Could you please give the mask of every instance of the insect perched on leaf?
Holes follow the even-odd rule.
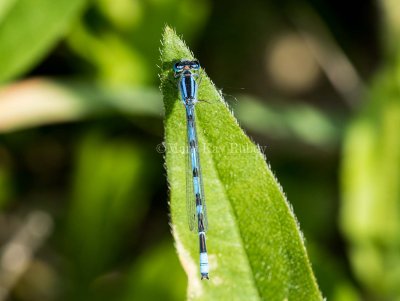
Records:
[[[182,60],[174,64],[174,75],[178,80],[178,86],[181,93],[181,99],[186,109],[187,135],[188,148],[187,169],[186,180],[188,221],[190,230],[197,231],[199,236],[200,250],[200,267],[201,279],[209,279],[209,270],[208,257],[206,245],[207,218],[202,175],[200,161],[196,128],[195,105],[198,101],[197,96],[198,84],[196,80],[199,75],[200,65],[198,61],[194,60]]]

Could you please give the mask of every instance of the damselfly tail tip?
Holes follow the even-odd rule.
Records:
[[[202,273],[201,276],[201,280],[205,279],[209,280],[209,278],[208,273]]]

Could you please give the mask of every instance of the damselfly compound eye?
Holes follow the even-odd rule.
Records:
[[[200,67],[199,63],[196,59],[195,61],[190,62],[190,67],[195,70],[198,70]]]
[[[182,62],[178,62],[176,63],[175,63],[173,68],[175,72],[179,72],[182,71],[184,66],[183,67]]]

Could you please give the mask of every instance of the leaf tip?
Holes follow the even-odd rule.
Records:
[[[167,24],[165,24],[162,37],[162,41],[164,42],[172,38],[172,37],[177,35],[175,30],[170,26]]]

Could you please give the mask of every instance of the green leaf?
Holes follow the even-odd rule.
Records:
[[[400,185],[400,137],[399,133],[400,123],[400,88],[399,84],[400,66],[400,50],[399,43],[400,23],[396,13],[398,9],[398,2],[393,0],[384,0],[380,2],[383,15],[382,22],[383,51],[384,55],[383,65],[376,74],[368,91],[367,97],[368,101],[363,109],[350,125],[347,131],[344,143],[341,173],[342,188],[341,227],[348,241],[349,258],[353,272],[357,279],[371,295],[371,299],[382,300],[400,300]]]
[[[151,164],[155,160],[146,154],[142,146],[118,138],[104,137],[96,131],[85,136],[79,147],[72,191],[71,202],[69,213],[66,244],[75,264],[75,285],[85,288],[94,277],[107,270],[118,257],[122,246],[127,234],[133,240],[135,233],[127,230],[140,223],[148,206],[147,199],[149,192],[147,184],[154,168]],[[75,288],[76,293],[80,290]]]
[[[97,0],[85,16],[79,20],[67,38],[70,47],[80,56],[92,66],[90,72],[103,82],[115,84],[146,85],[157,80],[154,70],[154,63],[158,58],[158,39],[153,38],[160,35],[164,24],[171,22],[185,33],[187,38],[193,39],[200,32],[206,21],[210,11],[210,0],[194,1],[168,0],[156,1],[108,0]]]
[[[400,127],[400,93],[397,73],[400,68],[392,63],[379,73],[375,80],[369,95],[370,101],[365,109],[352,123],[348,129],[344,145],[342,171],[342,186],[343,202],[341,208],[341,225],[344,233],[349,242],[349,249],[350,261],[356,277],[377,300],[400,300],[400,288],[398,284],[400,277],[400,170],[400,137],[398,131]]]
[[[69,24],[82,10],[87,1],[83,0],[5,0],[0,6],[0,82],[6,81],[15,77],[26,71],[41,59],[65,32]]]
[[[92,84],[79,82],[57,81],[42,78],[26,80],[15,84],[8,85],[0,90],[0,133],[13,131],[29,127],[39,126],[48,124],[80,120],[89,117],[105,114],[111,114],[116,113],[134,116],[141,116],[158,117],[162,115],[161,98],[159,91],[153,88],[145,88],[119,87],[109,88],[102,86]]]
[[[0,210],[2,209],[11,201],[12,197],[13,190],[12,179],[10,170],[9,166],[5,165],[2,161],[2,164],[0,164]]]
[[[238,118],[245,128],[254,131],[263,135],[267,134],[272,137],[277,138],[291,140],[295,139],[319,147],[333,146],[339,139],[339,135],[341,130],[339,122],[332,117],[334,116],[329,116],[307,104],[298,104],[294,105],[277,107],[277,106],[268,105],[260,100],[248,95],[239,95],[232,108]]]
[[[163,39],[161,85],[166,113],[165,120],[166,164],[170,188],[172,229],[180,259],[188,276],[188,298],[194,300],[316,300],[322,299],[307,256],[302,236],[291,208],[260,150],[243,132],[219,93],[208,77],[202,72],[198,98],[208,101],[198,103],[196,107],[200,154],[207,202],[209,227],[208,236],[208,248],[210,260],[210,281],[201,281],[198,266],[198,237],[189,231],[186,214],[186,160],[185,147],[186,127],[184,107],[179,99],[179,93],[172,74],[173,63],[183,58],[193,59],[193,54],[169,27],[166,27]]]
[[[163,241],[158,245],[153,247],[140,256],[132,266],[126,278],[125,292],[121,301],[143,300],[150,301],[156,301],[161,300],[165,301],[184,300],[186,283],[187,283],[185,274],[180,265],[176,254],[170,241]]]

